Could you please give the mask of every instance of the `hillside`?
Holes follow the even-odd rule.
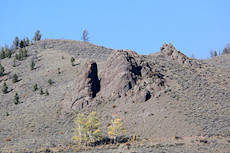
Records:
[[[137,135],[140,140],[127,151],[140,152],[197,152],[230,152],[230,77],[228,76],[230,71],[230,55],[222,55],[208,60],[198,60],[189,58],[171,45],[164,44],[158,53],[147,55],[140,55],[132,51],[115,50],[85,42],[69,40],[42,40],[33,43],[26,47],[29,56],[24,60],[15,62],[17,67],[13,67],[13,58],[0,60],[5,69],[6,75],[0,78],[0,88],[5,81],[9,88],[7,94],[0,93],[0,152],[16,152],[39,151],[40,149],[65,147],[72,143],[74,125],[73,120],[77,113],[82,112],[87,114],[94,110],[99,117],[104,137],[108,124],[112,118],[120,118],[127,130],[126,137]],[[20,80],[16,83],[12,83],[11,77],[17,73]],[[13,103],[16,91],[20,97],[18,106]],[[33,58],[35,62],[35,69],[30,71],[30,63]],[[39,94],[40,88],[49,92],[48,96]],[[109,148],[104,148],[99,152],[115,152]],[[70,61],[71,57],[76,58],[73,67]],[[34,84],[38,85],[38,91],[33,91]],[[52,85],[47,84],[49,79],[53,81]]]

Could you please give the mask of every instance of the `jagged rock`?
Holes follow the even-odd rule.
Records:
[[[176,50],[174,46],[170,43],[169,44],[169,45],[165,43],[162,44],[164,45],[160,48],[161,52],[162,53],[167,56],[174,60],[175,60],[180,64],[184,65],[188,67],[200,67],[197,61],[193,60],[192,60],[185,55],[179,51]]]
[[[101,82],[101,89],[100,93],[104,100],[114,100],[126,94],[129,90],[135,86],[137,79],[141,74],[141,66],[138,65],[139,60],[138,62],[139,55],[134,52],[126,50],[126,51],[119,50],[119,51],[114,52],[107,61],[105,69],[102,75]]]
[[[99,91],[100,89],[100,84],[97,73],[97,66],[96,62],[92,61],[88,61],[82,68],[80,72],[76,82],[73,89],[72,93],[73,97],[72,99],[71,108],[75,109],[80,107],[81,108],[82,108],[89,103],[92,98],[94,98]]]

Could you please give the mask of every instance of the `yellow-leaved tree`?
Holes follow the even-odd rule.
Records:
[[[94,111],[90,113],[87,117],[86,126],[87,130],[87,134],[89,137],[91,143],[95,142],[100,136],[101,134],[101,130],[99,128],[100,124],[99,123],[98,117],[96,116],[96,112]]]
[[[90,140],[90,144],[91,144],[97,140],[97,139],[101,134],[101,130],[99,128],[100,126],[98,118],[96,115],[96,111],[95,113],[94,111],[89,114],[86,118],[84,114],[78,114],[74,121],[76,125],[76,128],[74,130],[74,135],[73,139],[77,141],[78,143],[79,141],[82,147],[83,142],[84,144],[85,142],[87,146],[88,141]]]
[[[108,134],[111,139],[115,139],[114,140],[115,145],[118,141],[119,143],[119,137],[126,132],[125,127],[124,129],[122,122],[121,124],[120,119],[113,119],[115,120],[111,120],[111,124],[108,128]]]

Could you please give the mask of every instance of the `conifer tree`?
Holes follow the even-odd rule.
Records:
[[[118,141],[119,143],[119,137],[126,132],[125,127],[124,129],[122,122],[121,124],[120,119],[114,119],[116,120],[111,120],[111,124],[108,128],[108,134],[110,138],[114,139],[114,140],[115,145]]]
[[[71,62],[73,67],[74,65],[75,58],[73,57],[71,57]]]
[[[19,38],[17,37],[16,36],[13,42],[14,45],[16,49],[18,48],[19,44]]]
[[[4,75],[4,68],[1,64],[0,62],[0,77]]]
[[[46,89],[45,94],[47,97],[49,94],[48,89]]]
[[[19,104],[19,97],[17,91],[14,97],[14,102],[16,105]]]
[[[12,78],[12,83],[14,83],[18,82],[18,78],[17,74],[14,74]]]
[[[33,87],[33,91],[37,91],[38,88],[36,83]]]
[[[2,91],[5,95],[8,91],[8,87],[5,81],[2,88]]]
[[[35,69],[35,64],[34,59],[31,60],[30,69],[33,70]]]
[[[5,49],[5,56],[9,58],[11,58],[12,53],[11,52],[11,51],[6,44]]]
[[[5,51],[3,46],[1,49],[0,55],[0,59],[4,59],[5,57]]]

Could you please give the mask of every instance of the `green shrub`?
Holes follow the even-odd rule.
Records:
[[[4,68],[1,64],[0,62],[0,77],[4,75]]]
[[[53,82],[50,78],[48,81],[49,86],[50,85],[54,84],[53,83]]]
[[[17,74],[14,74],[12,78],[12,83],[14,83],[18,82],[18,78]]]
[[[19,104],[19,97],[17,91],[14,97],[14,102],[16,105]]]
[[[8,91],[8,87],[5,81],[2,88],[2,91],[5,95]]]
[[[33,70],[35,69],[35,64],[34,59],[31,60],[30,69]]]
[[[74,65],[75,58],[73,57],[71,57],[71,62],[73,67]]]
[[[33,87],[33,91],[37,91],[38,88],[36,83]]]
[[[49,94],[48,89],[46,89],[45,94],[47,97]]]
[[[44,93],[42,88],[40,88],[40,95],[43,95]]]

